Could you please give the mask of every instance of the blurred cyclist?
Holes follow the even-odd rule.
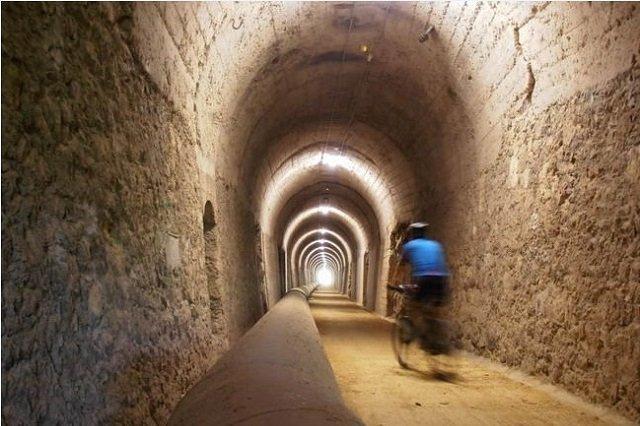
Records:
[[[440,243],[428,238],[426,234],[428,223],[418,222],[408,226],[407,242],[402,246],[402,262],[410,264],[412,279],[412,290],[407,300],[405,308],[407,313],[416,325],[422,336],[422,348],[434,355],[450,352],[450,344],[443,310],[449,299],[450,292],[448,283],[449,271],[446,264],[444,251]]]

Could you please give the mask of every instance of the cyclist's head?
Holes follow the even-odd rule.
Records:
[[[429,226],[428,223],[422,222],[416,222],[409,225],[408,230],[408,239],[422,238],[426,237],[426,233]]]

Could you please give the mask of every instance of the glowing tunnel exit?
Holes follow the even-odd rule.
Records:
[[[335,279],[334,280],[334,275],[331,269],[327,265],[323,264],[320,268],[317,269],[316,274],[316,280],[319,286],[323,288],[327,288],[331,287],[334,283]]]

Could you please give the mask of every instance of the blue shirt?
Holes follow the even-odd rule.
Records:
[[[402,258],[410,263],[412,271],[412,276],[448,276],[449,272],[446,264],[443,247],[438,242],[424,238],[416,238],[403,245],[403,253]]]

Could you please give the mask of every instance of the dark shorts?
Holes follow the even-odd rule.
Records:
[[[444,276],[418,276],[412,278],[414,284],[418,285],[418,291],[415,298],[422,302],[432,303],[437,306],[439,306],[447,303],[450,295],[450,291],[448,281],[448,277]]]

